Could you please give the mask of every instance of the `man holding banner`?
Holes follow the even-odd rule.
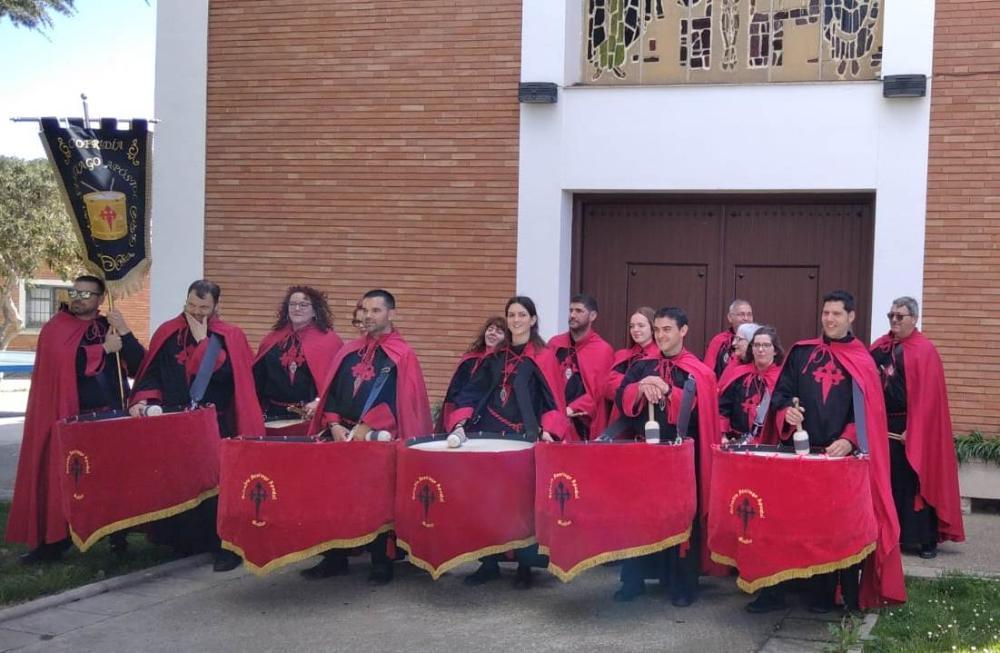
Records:
[[[136,377],[135,386],[130,402],[130,412],[135,416],[144,414],[151,403],[174,408],[197,404],[212,404],[216,408],[220,436],[249,435],[264,435],[263,417],[255,390],[250,347],[242,330],[219,319],[216,315],[221,289],[211,281],[199,280],[190,284],[183,312],[159,327],[152,337],[149,350]],[[191,510],[157,524],[153,533],[184,552],[210,549],[216,552],[215,570],[224,572],[239,565],[239,557],[222,549],[215,529],[217,500],[210,499]]]
[[[123,408],[123,376],[136,373],[145,352],[119,311],[113,309],[106,318],[98,313],[106,291],[103,279],[85,274],[77,278],[68,292],[71,301],[41,328],[26,413],[14,495],[6,533],[7,541],[26,543],[32,550],[20,558],[23,564],[57,560],[69,545],[67,523],[61,504],[60,480],[61,460],[58,447],[52,440],[52,427],[56,421],[85,412],[99,412]]]

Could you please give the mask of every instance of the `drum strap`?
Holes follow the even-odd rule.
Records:
[[[852,380],[852,391],[855,425],[859,447],[859,451],[863,454],[868,454],[867,424],[866,421],[864,398],[859,385],[856,380]]]
[[[684,384],[677,422],[677,437],[682,438],[687,437],[690,423],[690,419],[696,394],[696,381],[693,375],[689,375]]]
[[[385,384],[392,369],[391,365],[385,365],[380,371],[369,392],[361,412],[358,417],[359,423],[373,405]]]
[[[190,392],[191,406],[193,407],[200,403],[204,396],[212,374],[214,370],[215,364],[221,350],[222,344],[220,337],[213,333],[208,336],[209,339],[204,356],[201,362],[197,373],[190,387]]]

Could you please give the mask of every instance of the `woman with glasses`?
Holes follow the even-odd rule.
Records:
[[[288,288],[277,313],[277,318],[272,331],[261,341],[253,367],[254,376],[258,396],[267,421],[295,418],[312,418],[318,404],[318,386],[326,378],[330,364],[343,343],[333,329],[332,319],[325,294],[309,286],[293,286]]]
[[[487,356],[493,353],[506,339],[506,321],[504,317],[494,316],[486,320],[476,339],[462,356],[448,386],[436,427],[435,431],[441,431],[449,421],[450,415],[455,407],[455,402],[459,394],[475,373]]]
[[[739,439],[753,432],[754,421],[761,402],[772,393],[779,374],[784,352],[775,329],[769,326],[741,325],[734,340],[743,340],[743,353],[740,359],[726,368],[719,383],[719,408],[722,432],[728,439]],[[745,327],[754,327],[752,332],[746,333]]]

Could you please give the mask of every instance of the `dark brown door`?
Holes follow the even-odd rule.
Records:
[[[735,297],[751,298],[756,321],[774,325],[778,328],[781,340],[786,346],[800,339],[816,337],[819,317],[818,300],[820,296],[818,282],[818,268],[806,266],[737,266],[735,276]]]
[[[627,306],[632,310],[641,306],[649,306],[655,309],[669,304],[683,308],[690,315],[701,316],[705,315],[707,286],[707,266],[695,264],[634,264],[629,264],[629,273],[627,285]],[[700,356],[706,344],[704,329],[699,326],[698,330],[690,328],[685,343],[688,349]]]

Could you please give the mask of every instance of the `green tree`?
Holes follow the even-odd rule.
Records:
[[[17,158],[0,156],[0,316],[0,350],[4,350],[23,325],[19,311],[13,300],[22,279],[30,278],[43,263],[63,279],[67,279],[79,270],[82,263],[72,225],[64,204],[55,174],[45,159],[28,161]]]
[[[41,31],[47,27],[52,27],[53,23],[50,12],[55,12],[65,15],[72,15],[75,11],[74,0],[0,0],[0,19],[7,16],[16,27],[25,27],[31,30]]]

